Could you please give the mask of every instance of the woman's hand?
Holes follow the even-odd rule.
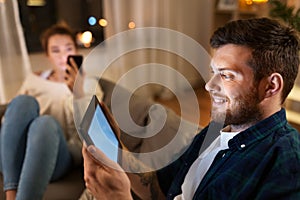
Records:
[[[66,84],[73,93],[75,98],[80,98],[84,96],[84,92],[83,85],[85,74],[83,70],[78,70],[79,68],[73,58],[70,58],[70,64],[72,65],[68,65],[65,75],[65,82]]]
[[[87,188],[96,199],[110,199],[108,200],[116,199],[120,199],[124,200],[128,199],[132,199],[130,190],[131,188],[130,181],[126,174],[120,166],[116,163],[111,160],[101,151],[91,144],[89,147],[83,147],[82,152],[84,160],[84,178]]]

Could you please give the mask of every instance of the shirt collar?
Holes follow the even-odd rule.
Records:
[[[280,127],[284,126],[287,122],[285,109],[282,108],[281,110],[267,118],[259,122],[255,125],[241,132],[231,139],[228,143],[229,148],[232,149],[236,149],[241,150],[245,148],[253,143],[258,141],[264,138],[273,132]]]
[[[227,148],[228,148],[228,141],[233,138],[233,137],[239,133],[240,132],[233,132],[229,131],[231,130],[230,126],[227,126],[221,130],[220,133],[220,147],[224,149]]]

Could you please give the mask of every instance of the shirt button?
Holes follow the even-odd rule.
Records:
[[[243,144],[239,146],[242,148],[245,148],[246,146],[247,145]]]

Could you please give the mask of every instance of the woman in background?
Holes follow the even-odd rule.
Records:
[[[17,96],[10,103],[7,108],[2,125],[0,137],[0,167],[4,180],[4,189],[7,200],[20,199],[30,200],[35,199],[42,199],[48,183],[52,181],[60,178],[69,171],[72,166],[81,164],[82,160],[81,150],[82,144],[76,132],[73,116],[73,97],[78,99],[84,98],[83,79],[84,74],[79,73],[78,84],[76,84],[76,91],[73,87],[77,76],[78,70],[75,60],[71,59],[71,64],[67,65],[67,57],[77,53],[76,41],[74,35],[70,29],[63,25],[54,25],[45,31],[42,37],[42,44],[48,58],[52,64],[52,69],[37,73],[33,73],[28,76],[22,86]]]

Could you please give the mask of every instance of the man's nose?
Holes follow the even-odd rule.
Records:
[[[214,74],[209,81],[205,84],[205,88],[208,92],[221,91],[222,85],[221,77],[220,74]]]

